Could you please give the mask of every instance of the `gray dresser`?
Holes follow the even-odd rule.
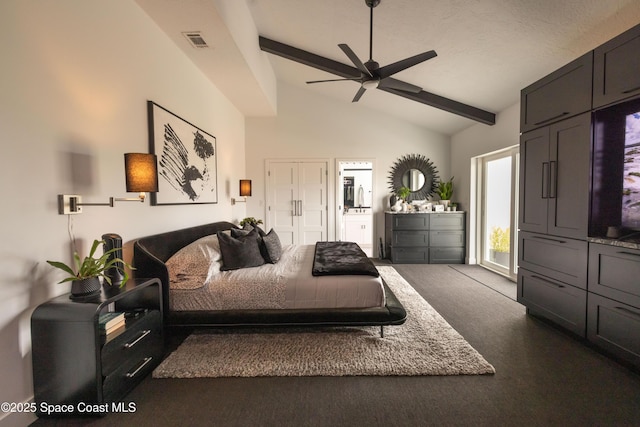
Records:
[[[429,213],[403,213],[385,212],[385,255],[394,263],[439,263],[444,264],[464,263],[465,255],[465,212]]]

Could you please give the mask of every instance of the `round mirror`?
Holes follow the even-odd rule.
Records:
[[[407,200],[421,200],[426,199],[432,195],[435,191],[438,180],[438,173],[433,164],[429,159],[422,155],[418,154],[411,154],[399,158],[392,167],[389,177],[389,185],[392,192],[395,193],[402,187],[408,187],[411,192]]]
[[[411,169],[406,171],[403,175],[402,180],[403,186],[407,187],[413,192],[420,190],[423,186],[425,182],[425,176],[420,170],[416,169]]]

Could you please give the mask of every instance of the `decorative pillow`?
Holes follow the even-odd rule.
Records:
[[[231,236],[236,237],[245,236],[253,230],[258,231],[258,241],[261,253],[266,262],[274,264],[278,262],[282,254],[282,246],[279,237],[273,228],[267,234],[259,227],[254,227],[250,225],[245,225],[244,229],[231,229]]]
[[[174,254],[166,263],[169,273],[170,289],[196,289],[202,287],[214,275],[220,272],[222,256],[219,241],[217,235],[210,235],[201,238],[184,247]]]
[[[281,242],[278,236],[273,228],[266,234],[262,235],[262,242],[268,257],[266,261],[274,264],[278,262],[282,255],[282,247]]]
[[[221,269],[224,271],[259,266],[264,264],[265,260],[261,254],[258,239],[259,236],[257,230],[252,230],[245,235],[236,237],[222,233],[218,233],[218,238],[222,255],[223,264]],[[232,234],[234,234],[235,229],[232,229]]]
[[[250,229],[246,228],[247,226],[245,225],[245,228],[239,229],[231,229],[230,231],[230,235],[235,238],[243,237],[248,235],[252,230],[253,232],[253,228],[249,225]]]

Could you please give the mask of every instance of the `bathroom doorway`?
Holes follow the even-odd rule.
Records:
[[[373,241],[374,232],[373,209],[373,160],[337,160],[336,169],[337,173],[336,182],[336,240],[356,242],[369,257],[373,257],[374,248]]]

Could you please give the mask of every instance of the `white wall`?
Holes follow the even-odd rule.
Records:
[[[335,209],[335,159],[375,159],[374,170],[374,196],[373,205],[376,231],[374,243],[376,249],[379,236],[384,238],[384,216],[382,212],[388,205],[389,188],[388,183],[389,171],[396,160],[403,155],[414,153],[422,154],[431,159],[442,176],[450,176],[449,137],[391,117],[345,100],[344,102],[317,95],[297,87],[278,82],[278,115],[274,118],[246,118],[246,162],[247,178],[263,184],[255,185],[252,197],[248,200],[247,213],[254,217],[265,219],[265,159],[288,158],[292,159],[313,158],[327,158],[330,166],[329,236],[333,236],[333,221]]]
[[[3,0],[0,4],[0,124],[0,178],[3,200],[0,208],[2,244],[0,261],[0,402],[23,402],[32,396],[29,316],[36,305],[69,289],[67,284],[57,285],[60,275],[44,262],[48,259],[69,261],[68,217],[57,214],[56,194],[80,193],[86,202],[106,202],[109,196],[125,197],[123,152],[148,152],[146,101],[152,100],[217,137],[219,200],[218,205],[178,206],[152,206],[148,203],[120,203],[114,207],[85,207],[83,214],[73,216],[73,231],[77,239],[86,243],[108,232],[119,233],[125,242],[144,235],[224,219],[239,219],[245,216],[245,205],[230,206],[230,184],[245,176],[244,118],[204,75],[189,62],[184,55],[133,1],[127,0]],[[0,425],[25,425],[25,418],[0,413]],[[130,244],[125,249],[125,259],[130,256]],[[71,163],[80,156],[82,163]]]
[[[462,209],[468,211],[472,205],[472,200],[474,196],[471,172],[472,168],[472,158],[519,144],[519,130],[520,104],[517,103],[497,114],[495,126],[489,126],[478,124],[464,130],[452,136],[451,145],[451,173],[454,177],[454,193],[452,199],[461,204]],[[475,263],[475,226],[472,215],[467,214],[467,252],[470,263]]]

